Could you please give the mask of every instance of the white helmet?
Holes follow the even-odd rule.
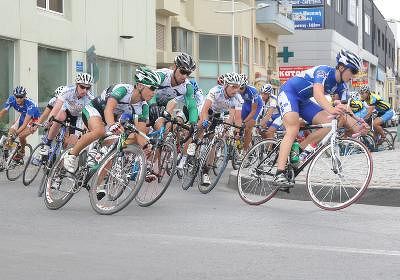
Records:
[[[90,74],[86,73],[78,73],[75,80],[76,84],[84,84],[92,86],[93,84],[93,78]]]
[[[64,92],[67,87],[65,86],[60,86],[54,91],[54,95],[57,96],[62,93]]]
[[[237,73],[231,72],[233,73],[226,73],[224,76],[224,84],[227,85],[238,85],[240,86],[242,82],[241,76]]]
[[[359,56],[347,50],[343,50],[343,48],[337,55],[336,59],[337,63],[338,64],[342,64],[347,68],[349,68],[355,72],[359,72],[361,69],[361,63],[362,65],[361,59]]]
[[[241,73],[240,75],[241,79],[241,85],[239,85],[243,88],[247,86],[249,84],[248,77],[245,73]]]
[[[265,93],[272,94],[273,92],[273,88],[271,84],[267,83],[263,85],[261,89],[261,93]]]

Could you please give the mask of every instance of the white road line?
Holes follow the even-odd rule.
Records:
[[[287,243],[271,242],[253,241],[223,238],[198,237],[182,235],[160,234],[154,234],[150,233],[146,234],[142,233],[116,233],[117,236],[131,238],[147,238],[158,239],[161,241],[173,240],[180,241],[205,243],[220,244],[243,245],[256,247],[275,248],[282,248],[304,250],[308,250],[332,252],[352,254],[372,255],[393,256],[400,256],[400,251],[394,250],[369,249],[345,247],[312,245]]]

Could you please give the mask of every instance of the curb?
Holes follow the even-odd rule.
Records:
[[[362,204],[384,206],[400,207],[400,187],[385,188],[387,187],[376,187],[370,186],[357,203]],[[288,194],[284,192],[278,192],[275,197],[277,198],[293,200],[311,201],[305,184],[296,184],[294,188],[292,188],[290,193]],[[231,189],[237,192],[237,171],[231,171],[226,186]]]

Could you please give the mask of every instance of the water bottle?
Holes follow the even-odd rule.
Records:
[[[317,144],[315,143],[309,143],[304,150],[299,156],[299,161],[302,163],[307,159],[309,155],[310,155],[316,150]]]
[[[0,139],[0,146],[2,146],[5,142],[7,138],[4,134]]]
[[[300,159],[299,158],[299,154],[300,144],[296,141],[295,141],[292,146],[291,148],[290,155],[290,162],[293,163],[298,163]]]

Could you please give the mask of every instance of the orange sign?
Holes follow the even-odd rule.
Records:
[[[367,61],[363,61],[361,70],[357,75],[353,76],[352,82],[352,86],[355,88],[359,88],[363,85],[367,85],[368,83],[368,74],[369,62]]]
[[[282,83],[283,83],[289,79],[300,73],[302,73],[301,72],[313,67],[314,66],[280,66],[279,69],[279,78],[281,82]]]

